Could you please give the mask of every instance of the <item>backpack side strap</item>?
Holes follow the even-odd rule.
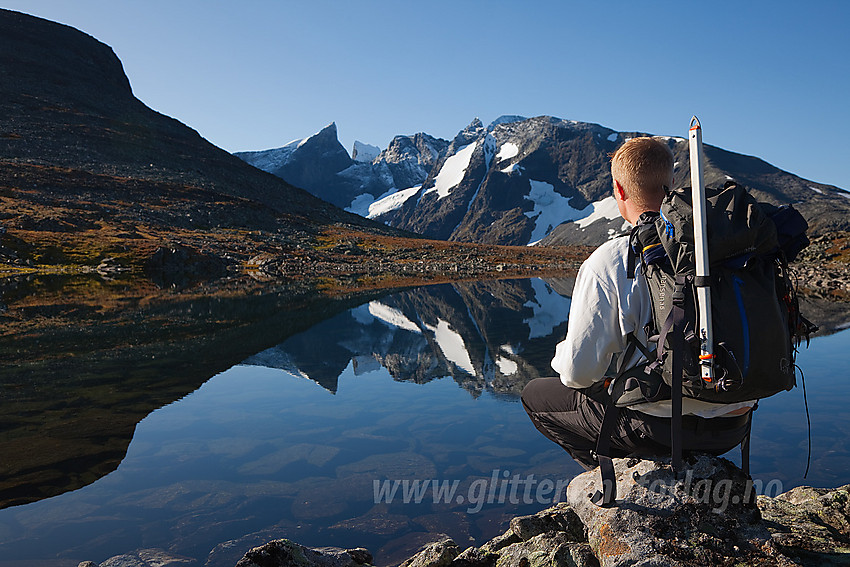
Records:
[[[685,276],[676,276],[676,291],[673,296],[673,304],[670,316],[672,320],[672,334],[671,338],[672,358],[671,403],[671,452],[673,473],[676,474],[682,470],[682,402],[683,362],[686,345],[684,333],[685,327],[684,292]],[[659,352],[663,344],[659,338]]]
[[[609,507],[613,504],[616,497],[616,479],[612,459],[610,455],[611,438],[619,418],[620,408],[616,406],[611,394],[615,384],[619,382],[628,369],[628,364],[636,349],[640,347],[643,352],[643,345],[635,338],[633,333],[629,333],[626,337],[627,347],[620,356],[616,377],[612,379],[607,391],[607,399],[601,427],[597,440],[595,455],[599,464],[602,484],[602,491],[598,490],[588,496],[593,504],[602,507]]]
[[[616,478],[610,451],[611,438],[619,418],[620,410],[613,402],[609,401],[606,406],[595,452],[599,464],[602,484],[602,491],[598,490],[588,496],[592,503],[601,507],[610,507],[614,504],[616,497]]]

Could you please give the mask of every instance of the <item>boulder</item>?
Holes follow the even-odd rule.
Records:
[[[808,487],[797,487],[774,498],[760,496],[758,502],[764,523],[772,535],[773,541],[784,554],[803,565],[850,565],[850,484],[837,489],[824,489]]]
[[[236,567],[358,567],[371,565],[372,556],[367,550],[360,548],[346,550],[338,548],[327,547],[319,548],[309,548],[286,539],[272,541],[261,546],[252,549],[237,563]]]
[[[599,470],[586,472],[573,479],[567,489],[567,500],[587,529],[589,543],[602,566],[699,564],[706,565],[766,563],[780,565],[792,565],[776,548],[755,504],[754,486],[747,476],[732,463],[724,459],[702,455],[692,458],[684,474],[676,475],[667,460],[614,459],[617,489],[615,506],[600,508],[590,501],[590,495],[603,487]]]
[[[439,540],[425,546],[413,556],[407,560],[401,563],[400,567],[445,567],[452,563],[459,555],[459,549],[455,542],[446,536]]]
[[[112,557],[97,565],[92,562],[83,562],[77,567],[189,567],[194,567],[199,565],[195,559],[189,557],[177,555],[158,548],[150,548],[148,549],[139,549],[129,553]]]
[[[496,562],[496,567],[595,567],[599,565],[589,545],[583,542],[575,542],[568,532],[558,531],[547,531],[532,537],[528,540],[513,544],[502,549]]]

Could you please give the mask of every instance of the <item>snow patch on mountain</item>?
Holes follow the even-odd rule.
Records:
[[[419,192],[421,185],[397,191],[393,190],[386,193],[372,203],[368,205],[366,213],[361,215],[370,218],[374,218],[400,208],[405,202]]]
[[[530,200],[534,203],[534,208],[530,211],[525,212],[526,216],[535,220],[535,226],[528,244],[530,246],[535,244],[544,238],[554,227],[563,222],[581,218],[588,208],[578,210],[569,205],[569,199],[556,192],[552,184],[540,181],[530,180],[530,193],[523,198]]]
[[[367,163],[373,162],[382,151],[379,147],[371,145],[355,140],[351,156],[355,161]]]
[[[266,171],[272,171],[280,169],[285,165],[290,162],[292,155],[295,150],[306,142],[310,138],[303,138],[294,140],[279,148],[257,151],[247,152],[243,152],[239,155],[243,160],[257,168]]]
[[[515,157],[519,153],[519,149],[517,145],[511,142],[507,142],[501,146],[500,150],[496,156],[497,163],[501,161]]]
[[[448,196],[453,188],[460,184],[469,165],[473,153],[477,145],[477,141],[464,146],[453,155],[446,159],[434,182],[434,187],[427,189],[425,193],[437,192],[439,200]]]
[[[582,229],[586,228],[591,224],[599,220],[614,220],[620,217],[619,209],[616,200],[612,195],[603,199],[595,202],[591,204],[592,212],[588,215],[574,221]]]
[[[619,135],[619,134],[615,132],[611,134],[607,137],[608,142],[609,141],[614,142],[618,139]]]
[[[349,206],[344,209],[344,210],[364,217],[368,215],[369,208],[375,201],[375,197],[368,193],[365,193],[358,195],[354,198]]]
[[[808,186],[808,188],[815,192],[820,193],[818,194],[823,194],[823,191],[820,189],[816,187],[812,186]]]
[[[516,172],[521,173],[525,169],[517,163],[514,163],[500,170],[503,173],[509,174],[516,171]]]
[[[408,318],[400,311],[377,301],[373,301],[368,304],[368,311],[373,317],[390,326],[420,334],[422,333],[421,329],[412,321]]]
[[[497,142],[495,138],[488,132],[485,136],[483,146],[485,161],[485,172],[489,171],[490,165],[496,152],[496,148]]]
[[[460,369],[470,374],[475,375],[475,370],[462,336],[451,328],[448,322],[438,318],[438,323],[436,327],[425,325],[427,329],[434,333],[435,340],[446,359],[453,363]]]
[[[541,279],[537,278],[530,280],[534,291],[534,299],[527,302],[522,306],[533,309],[533,316],[522,321],[529,326],[530,331],[529,338],[539,338],[549,336],[561,324],[567,320],[570,307],[571,299],[560,295]]]

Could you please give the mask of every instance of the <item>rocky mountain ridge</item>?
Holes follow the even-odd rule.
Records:
[[[545,116],[530,118],[504,115],[486,127],[477,118],[428,160],[421,143],[402,160],[389,161],[396,143],[412,137],[399,137],[370,164],[361,163],[343,168],[322,155],[341,156],[345,149],[330,135],[336,132],[332,125],[300,144],[336,144],[336,152],[287,153],[285,148],[267,151],[286,161],[286,167],[268,168],[258,157],[266,152],[237,155],[262,168],[281,176],[319,196],[355,212],[393,226],[438,239],[511,245],[546,244],[597,244],[626,230],[610,191],[609,154],[630,137],[651,134],[636,132],[617,132],[604,126]],[[814,235],[850,229],[850,193],[834,186],[808,181],[757,159],[705,144],[706,184],[721,187],[729,178],[745,185],[758,199],[775,204],[794,204],[808,219]],[[674,188],[688,185],[690,177],[687,139],[667,136],[663,138],[674,153],[676,163]],[[300,160],[309,160],[311,166],[331,173],[318,185],[302,177],[287,177],[288,171],[306,167]],[[418,166],[409,170],[413,175],[389,177],[382,184],[372,182],[389,163],[414,163]]]
[[[367,216],[369,205],[380,198],[424,182],[434,165],[445,155],[448,142],[422,133],[406,136],[396,136],[384,150],[357,141],[350,156],[338,140],[336,123],[332,123],[315,134],[306,138],[293,141],[279,148],[253,152],[236,152],[236,156],[256,167],[285,179],[340,207]]]

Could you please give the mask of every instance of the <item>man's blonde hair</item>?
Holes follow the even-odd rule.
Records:
[[[626,195],[642,208],[657,206],[664,197],[665,189],[669,189],[673,180],[673,155],[667,144],[656,138],[650,137],[630,138],[612,154],[611,172],[614,180],[620,182]]]

